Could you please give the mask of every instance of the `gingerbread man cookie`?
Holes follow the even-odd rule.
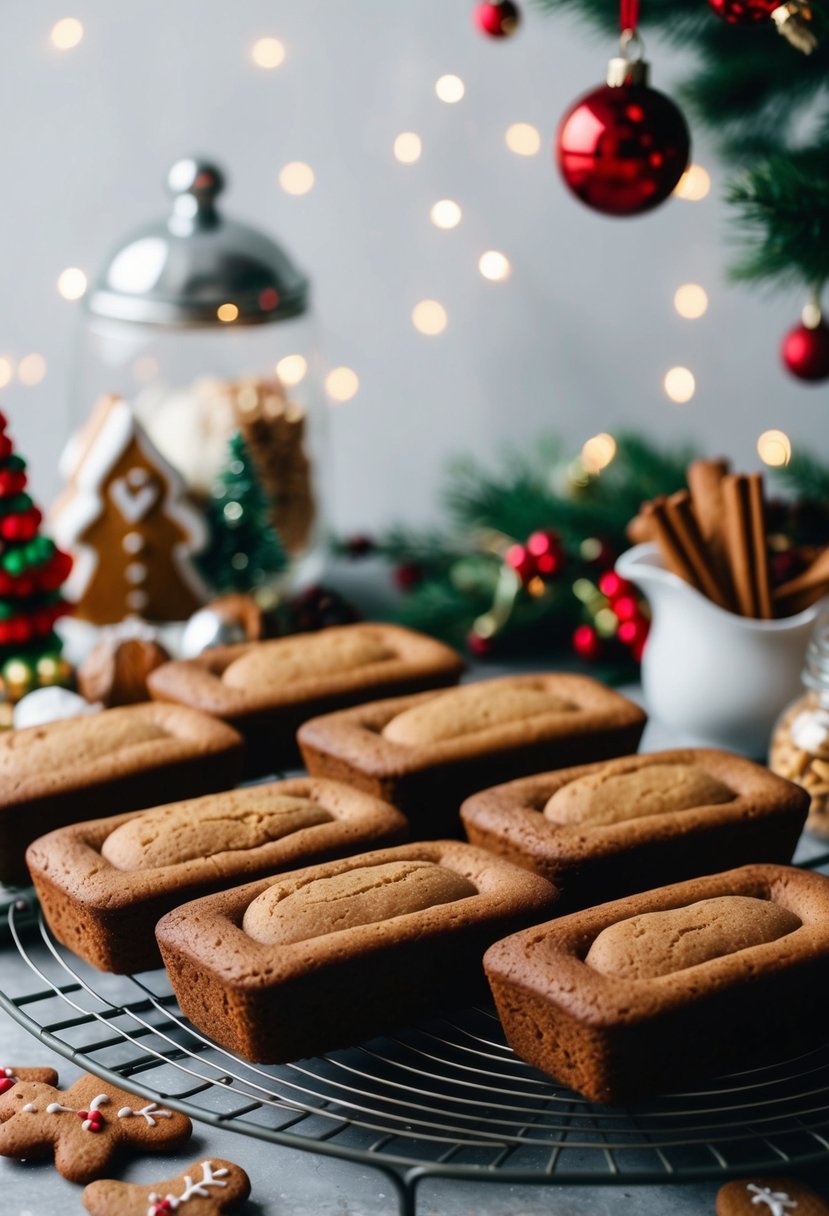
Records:
[[[22,1160],[47,1156],[54,1150],[55,1166],[64,1177],[73,1182],[86,1183],[103,1175],[116,1151],[131,1150],[136,1152],[173,1150],[188,1140],[193,1129],[189,1118],[101,1081],[86,1074],[65,1092],[49,1084],[21,1079],[0,1096],[0,1155]]]
[[[21,1081],[39,1082],[52,1086],[56,1086],[58,1082],[58,1073],[52,1068],[25,1068],[14,1066],[0,1066],[0,1094],[4,1094],[16,1084]]]
[[[716,1200],[716,1216],[829,1216],[829,1205],[813,1190],[798,1180],[777,1176],[765,1176],[730,1182],[719,1190]]]
[[[108,1179],[91,1183],[83,1193],[83,1204],[92,1216],[159,1216],[170,1216],[181,1211],[181,1216],[219,1216],[245,1201],[250,1193],[250,1181],[244,1170],[230,1161],[212,1158],[196,1161],[174,1178],[147,1185],[125,1183]]]

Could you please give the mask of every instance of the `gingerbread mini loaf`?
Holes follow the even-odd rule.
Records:
[[[269,773],[300,763],[295,737],[298,726],[310,717],[372,699],[455,684],[464,666],[459,656],[448,647],[428,637],[397,626],[378,624],[355,624],[328,628],[318,633],[210,649],[194,659],[168,663],[152,671],[147,684],[154,699],[181,703],[210,713],[233,724],[246,739],[246,773],[251,776]]]
[[[276,1064],[358,1042],[396,1026],[479,998],[485,990],[481,960],[487,946],[519,925],[531,924],[551,911],[557,894],[547,881],[464,843],[440,841],[377,851],[264,880],[188,903],[163,917],[155,932],[181,1010],[200,1031],[249,1060]]]
[[[632,756],[532,776],[476,793],[463,804],[461,816],[469,841],[547,877],[562,893],[562,908],[575,909],[709,872],[713,866],[725,869],[751,862],[790,862],[806,817],[810,798],[802,789],[742,757],[713,749],[682,749]]]
[[[127,974],[161,965],[154,935],[155,923],[167,912],[186,901],[254,879],[404,840],[407,822],[399,812],[371,796],[328,780],[302,778],[248,787],[142,811],[68,826],[36,840],[27,851],[27,863],[52,934],[72,951],[101,970]]]
[[[786,866],[753,865],[668,886],[573,913],[519,933],[495,944],[486,954],[485,967],[508,1042],[518,1056],[595,1102],[621,1104],[670,1090],[715,1073],[745,1069],[805,1051],[829,1038],[829,878]]]
[[[607,758],[636,750],[645,722],[645,713],[630,700],[587,677],[555,673],[501,678],[473,683],[451,691],[381,701],[307,721],[297,734],[306,767],[314,774],[340,778],[399,807],[410,820],[414,835],[443,835],[459,831],[458,813],[462,800],[477,790],[536,771]]]
[[[92,817],[110,815],[153,805],[163,800],[221,790],[236,783],[241,768],[243,744],[238,732],[209,716],[183,707],[144,703],[0,734],[0,880],[7,883],[26,881],[25,850],[34,838],[58,827]]]

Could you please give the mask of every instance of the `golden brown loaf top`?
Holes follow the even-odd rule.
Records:
[[[544,806],[543,814],[547,820],[560,825],[586,824],[593,826],[618,823],[643,817],[727,803],[735,799],[736,793],[698,762],[666,762],[662,763],[643,763],[641,767],[626,771],[611,767],[578,778],[557,789]]]
[[[383,727],[382,734],[387,741],[406,746],[420,746],[476,733],[509,723],[513,724],[540,715],[575,713],[578,709],[572,702],[542,686],[517,681],[501,680],[466,686],[442,693],[395,716]]]
[[[104,713],[62,720],[39,727],[10,732],[0,737],[0,778],[20,781],[42,773],[66,768],[83,766],[109,755],[165,738],[168,733],[157,721],[132,715],[117,709]]]
[[[243,929],[248,936],[263,944],[280,945],[304,941],[342,930],[378,923],[396,917],[477,895],[477,889],[469,879],[445,866],[426,860],[408,859],[360,867],[330,876],[277,884],[258,896],[249,906],[244,914]]]
[[[645,980],[672,974],[750,947],[773,942],[799,928],[803,922],[794,912],[771,900],[741,895],[724,895],[698,901],[676,909],[643,913],[617,922],[603,929],[594,940],[586,956],[587,965],[604,975],[631,980]]]
[[[332,821],[332,814],[312,798],[283,794],[278,785],[248,787],[226,793],[213,800],[199,799],[158,807],[123,823],[107,836],[101,847],[102,856],[120,871],[133,872],[173,865],[196,859],[211,857],[230,851],[253,850],[307,828]]]
[[[244,690],[262,685],[281,686],[300,683],[389,661],[395,657],[395,653],[379,634],[338,630],[269,641],[248,650],[226,668],[222,676],[223,683],[230,688]]]

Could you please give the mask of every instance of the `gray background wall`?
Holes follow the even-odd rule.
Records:
[[[0,152],[4,173],[0,197],[1,355],[44,354],[49,372],[37,387],[13,382],[0,395],[21,450],[30,457],[35,490],[48,499],[60,488],[55,462],[68,424],[67,383],[79,306],[58,297],[56,277],[68,265],[93,273],[107,248],[125,232],[164,209],[163,175],[180,153],[201,148],[224,163],[233,179],[227,208],[275,232],[313,275],[325,359],[357,370],[362,387],[351,403],[330,410],[335,464],[330,476],[335,520],[342,529],[372,528],[393,517],[427,517],[446,455],[467,451],[492,456],[508,441],[527,444],[542,431],[559,431],[577,448],[592,432],[636,427],[664,440],[692,437],[706,451],[727,451],[743,466],[756,465],[756,436],[767,427],[783,427],[795,443],[829,454],[825,419],[827,388],[803,389],[785,375],[776,356],[781,335],[800,313],[799,293],[767,300],[724,282],[724,210],[717,197],[726,173],[698,131],[694,156],[711,170],[715,188],[704,203],[673,202],[647,218],[614,222],[584,210],[564,192],[548,153],[559,115],[577,95],[599,82],[612,47],[586,30],[528,8],[523,32],[507,45],[483,39],[470,26],[471,0],[236,0],[145,0],[132,6],[104,0],[6,0],[0,11]],[[699,321],[682,321],[672,308],[673,291],[684,281],[699,281],[710,294],[709,312]],[[450,319],[444,335],[424,338],[411,326],[411,308],[424,296],[442,301]],[[680,407],[665,398],[661,377],[675,363],[691,367],[698,381],[695,399]],[[544,137],[541,154],[525,159],[506,150],[504,132],[516,120],[534,123]],[[278,187],[278,169],[292,159],[309,162],[317,178],[310,194],[291,198]],[[288,54],[280,69],[263,72],[251,63],[250,46],[264,34],[281,38]],[[48,42],[53,22],[70,14],[84,21],[85,35],[77,49],[60,54]],[[429,222],[429,207],[440,197],[456,198],[465,213],[459,228],[442,233]],[[485,282],[476,261],[488,247],[506,252],[514,269],[507,283]],[[669,91],[682,66],[674,53],[650,40],[655,84]],[[393,137],[407,129],[422,135],[424,152],[419,164],[403,167],[392,158]],[[466,82],[465,100],[451,107],[436,100],[433,82],[448,71]]]

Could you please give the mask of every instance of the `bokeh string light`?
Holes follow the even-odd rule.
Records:
[[[57,283],[59,293],[65,300],[74,301],[79,299],[85,294],[87,287],[87,279],[85,274],[80,268],[70,267],[61,272],[58,278]]]
[[[762,433],[757,439],[757,451],[760,458],[768,467],[782,467],[789,464],[792,453],[792,447],[790,439],[786,433],[778,429],[771,429]]]
[[[418,303],[412,311],[412,321],[415,328],[422,334],[429,336],[435,336],[441,334],[446,328],[448,321],[446,310],[438,301],[427,299]]]
[[[533,156],[539,152],[541,145],[541,139],[539,131],[531,124],[524,122],[518,122],[509,126],[505,135],[506,146],[514,153],[523,156]]]
[[[708,295],[701,285],[693,283],[680,285],[674,295],[674,306],[677,313],[684,319],[698,319],[704,315],[708,308]]]
[[[395,138],[393,148],[395,158],[402,164],[414,164],[419,160],[422,153],[422,142],[420,136],[413,132],[402,132]]]
[[[701,201],[707,197],[711,188],[711,181],[710,176],[706,169],[698,164],[692,163],[683,174],[673,192],[676,197],[686,201]]]
[[[73,49],[82,41],[84,30],[81,21],[71,16],[57,21],[52,28],[50,37],[52,44],[56,49],[63,51]]]
[[[330,399],[337,403],[344,403],[352,399],[357,393],[360,383],[357,373],[352,369],[346,366],[340,366],[332,369],[326,377],[325,382],[326,391]]]
[[[512,269],[509,259],[501,252],[494,250],[488,250],[481,255],[478,262],[478,267],[481,274],[485,279],[495,282],[503,281],[509,277]]]
[[[455,104],[463,98],[465,93],[465,85],[461,78],[454,74],[445,74],[436,81],[435,90],[437,97],[446,104]]]
[[[251,50],[251,58],[256,66],[265,70],[275,69],[283,63],[285,58],[285,49],[283,44],[277,39],[273,37],[262,37],[255,42]]]
[[[441,199],[434,204],[430,211],[430,218],[435,227],[445,230],[454,229],[462,220],[462,210],[458,203],[450,199]]]
[[[304,356],[297,354],[285,356],[278,361],[275,366],[276,375],[285,386],[292,387],[301,382],[306,375],[308,364]]]
[[[303,162],[296,161],[285,164],[279,172],[279,184],[284,191],[291,195],[300,196],[309,192],[313,187],[315,180],[315,176],[311,167]]]
[[[688,368],[681,366],[672,367],[665,375],[663,382],[664,391],[671,401],[678,404],[684,404],[691,400],[696,390],[696,384],[694,375]]]

